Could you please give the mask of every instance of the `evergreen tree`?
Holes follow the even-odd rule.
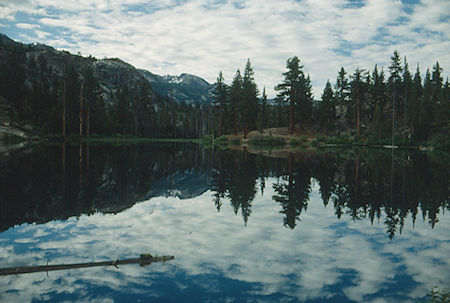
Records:
[[[419,140],[418,132],[420,127],[419,123],[420,121],[421,104],[423,87],[422,89],[422,81],[420,73],[419,65],[417,65],[416,71],[413,80],[411,90],[411,100],[409,106],[409,114],[408,116],[409,126],[411,130],[412,137],[415,141]]]
[[[380,139],[385,137],[388,133],[389,129],[387,128],[386,119],[384,109],[386,104],[387,92],[383,68],[380,73],[376,64],[374,70],[372,74],[371,84],[369,89],[370,97],[369,111],[371,112],[370,120],[370,136],[376,139]]]
[[[311,119],[313,105],[314,99],[312,91],[312,88],[311,81],[309,73],[306,78],[304,80],[304,85],[302,85],[300,99],[297,105],[297,109],[298,111],[297,115],[300,119],[300,121],[307,122]]]
[[[254,72],[249,59],[248,58],[246,65],[243,78],[242,85],[242,96],[240,106],[240,111],[242,119],[244,135],[244,139],[246,138],[249,131],[249,128],[254,129],[257,115],[258,99],[258,91],[257,86],[254,79]]]
[[[371,84],[369,89],[370,97],[370,102],[369,107],[371,111],[374,111],[376,106],[379,105],[382,110],[386,104],[387,93],[387,89],[385,81],[384,70],[382,69],[380,73],[376,64],[372,73]]]
[[[334,128],[335,124],[336,115],[335,100],[334,93],[331,85],[329,81],[327,81],[322,96],[322,101],[318,103],[317,116],[318,122],[321,128],[328,132]]]
[[[259,129],[260,134],[262,134],[263,129],[267,127],[269,118],[269,110],[267,102],[267,97],[266,92],[264,86],[258,113],[257,121],[258,127],[258,131]]]
[[[408,127],[409,121],[408,117],[409,113],[409,110],[412,98],[411,89],[412,91],[412,77],[411,75],[406,57],[404,57],[403,71],[402,84],[402,89],[401,89],[403,97],[403,138],[405,139],[406,134],[410,139],[411,135],[411,131]]]
[[[221,70],[215,84],[215,88],[213,94],[213,99],[212,103],[216,110],[218,116],[217,135],[219,136],[223,134],[224,128],[224,120],[227,115],[226,114],[227,110],[228,90],[227,86],[224,81],[223,75]]]
[[[298,57],[294,56],[293,58],[289,58],[286,63],[286,67],[288,71],[283,73],[284,79],[282,83],[275,86],[275,90],[278,92],[278,96],[289,103],[289,128],[291,135],[294,130],[294,105],[301,103],[302,83],[304,86],[304,75],[302,69],[304,65],[300,65],[300,61]]]
[[[239,69],[238,69],[233,79],[233,81],[230,90],[230,107],[231,107],[230,111],[232,115],[233,125],[234,134],[237,135],[238,130],[239,114],[239,106],[242,102],[243,90],[243,86],[242,88],[243,82],[242,77]]]
[[[437,61],[433,67],[432,80],[432,102],[433,110],[432,114],[433,118],[433,125],[435,132],[442,132],[446,129],[448,130],[449,125],[450,109],[449,104],[450,100],[445,98],[445,92],[448,87],[448,81],[446,82],[447,88],[443,85],[443,79],[441,75],[442,69]]]
[[[346,111],[348,100],[350,93],[350,86],[347,79],[345,70],[342,66],[338,74],[335,86],[336,111],[336,117],[340,128],[343,128],[345,125],[345,121]]]
[[[364,105],[364,98],[366,86],[367,86],[363,79],[365,70],[357,68],[352,76],[351,87],[351,92],[349,102],[347,102],[346,119],[347,119],[348,127],[352,128],[353,125],[356,130],[359,136],[361,132],[362,109]]]
[[[398,91],[401,85],[401,76],[402,72],[401,61],[400,56],[397,50],[394,50],[393,55],[391,58],[391,63],[389,67],[390,75],[388,82],[389,82],[390,94],[392,98],[392,109],[391,107],[392,114],[392,145],[394,145],[395,127],[396,113],[398,110],[396,103],[398,102]]]
[[[419,114],[417,126],[416,131],[418,141],[423,141],[427,139],[429,135],[432,124],[431,122],[432,116],[432,105],[433,87],[430,72],[428,68],[424,80],[424,81],[421,99],[419,105]]]

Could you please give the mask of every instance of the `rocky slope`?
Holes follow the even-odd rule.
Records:
[[[14,124],[43,133],[61,133],[61,121],[63,114],[63,99],[67,98],[68,134],[78,134],[79,115],[83,110],[84,120],[91,119],[90,133],[107,134],[118,133],[139,136],[173,136],[174,128],[178,133],[188,128],[191,136],[197,131],[185,125],[179,125],[178,121],[191,121],[194,114],[185,108],[177,109],[177,125],[173,125],[174,106],[168,99],[176,100],[180,108],[183,104],[204,103],[209,102],[209,92],[212,86],[204,80],[193,75],[167,76],[162,77],[143,70],[138,70],[131,65],[117,58],[98,59],[71,54],[66,51],[59,51],[49,46],[35,43],[27,44],[16,42],[0,33],[0,106],[2,110],[0,117],[1,133],[7,133]],[[90,106],[90,112],[81,103],[81,99]],[[80,127],[86,128],[86,124]]]
[[[211,99],[210,93],[213,88],[213,86],[203,79],[194,75],[183,73],[178,76],[172,76],[170,75],[162,76],[154,74],[146,70],[139,69],[138,71],[148,80],[154,90],[163,96],[173,99],[179,102],[186,102],[190,104],[197,102],[204,103],[209,103]]]

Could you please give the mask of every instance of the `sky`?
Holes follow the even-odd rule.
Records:
[[[350,75],[357,67],[372,71],[376,63],[386,71],[394,49],[398,50],[402,57],[406,56],[412,73],[420,65],[422,74],[438,60],[443,70],[444,81],[450,74],[450,0],[249,0],[245,1],[229,0],[65,0],[0,0],[0,32],[17,41],[28,43],[38,42],[52,46],[57,49],[94,56],[98,58],[117,57],[135,66],[161,75],[187,73],[196,74],[211,83],[216,81],[219,71],[223,72],[226,82],[230,83],[237,69],[243,70],[249,58],[255,71],[255,79],[261,92],[264,86],[269,97],[275,97],[274,86],[282,81],[287,59],[297,55],[300,59],[305,73],[310,75],[315,98],[319,100],[327,79],[334,85],[338,71],[343,66]]]

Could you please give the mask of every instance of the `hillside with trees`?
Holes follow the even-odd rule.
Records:
[[[212,86],[198,77],[184,74],[178,77],[164,79],[145,71],[136,69],[129,64],[118,59],[100,59],[75,55],[40,44],[23,44],[15,42],[4,35],[0,35],[0,123],[4,138],[14,133],[3,130],[14,128],[37,135],[52,136],[56,138],[128,136],[151,138],[202,138],[207,135],[220,136],[239,133],[246,140],[250,131],[284,127],[292,134],[310,133],[329,136],[339,143],[410,145],[430,144],[445,149],[449,148],[450,87],[448,79],[444,80],[442,76],[443,69],[438,62],[422,75],[419,65],[412,73],[406,57],[402,59],[398,51],[393,51],[386,74],[384,68],[374,65],[373,70],[358,68],[349,74],[343,67],[338,71],[336,81],[326,83],[320,100],[315,100],[312,91],[311,79],[298,56],[287,59],[281,82],[273,88],[278,93],[274,101],[268,101],[265,87],[261,91],[256,84],[254,69],[249,58],[242,72],[238,68],[231,82],[227,83],[221,71]],[[164,95],[157,93],[151,85],[157,83]],[[198,102],[194,101],[196,93],[188,93],[201,89]],[[209,102],[205,102],[204,93],[210,91]]]
[[[204,136],[208,131],[207,117],[210,107],[199,102],[191,103],[173,100],[154,91],[149,82],[141,73],[128,63],[116,58],[99,59],[89,56],[74,55],[64,51],[58,51],[51,47],[38,44],[25,45],[14,41],[0,34],[0,104],[2,111],[0,118],[3,128],[18,129],[29,134],[51,136],[59,138],[121,135],[158,138],[196,138]],[[5,137],[11,133],[6,130]]]

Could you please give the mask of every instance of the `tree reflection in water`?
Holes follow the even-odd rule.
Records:
[[[362,220],[368,218],[372,224],[383,217],[387,235],[391,238],[403,229],[406,218],[410,213],[414,224],[420,207],[424,219],[433,228],[438,221],[439,212],[449,208],[448,191],[449,186],[448,167],[441,162],[429,157],[425,154],[397,151],[393,156],[388,152],[368,150],[341,153],[332,152],[318,153],[288,154],[286,159],[267,158],[259,155],[250,155],[242,154],[236,157],[224,152],[216,159],[211,188],[214,192],[215,202],[219,212],[224,197],[228,197],[236,212],[240,205],[245,224],[249,220],[251,201],[258,189],[264,194],[265,180],[269,177],[275,177],[276,181],[273,187],[275,193],[271,199],[280,204],[284,217],[283,225],[292,229],[298,225],[302,213],[307,211],[312,180],[318,182],[320,193],[325,207],[332,202],[337,218],[347,214],[354,220]]]
[[[177,195],[181,198],[192,197],[211,189],[215,206],[219,212],[224,203],[230,203],[234,212],[241,214],[246,225],[251,219],[252,204],[258,192],[263,196],[267,191],[266,182],[270,177],[273,191],[272,200],[280,207],[285,227],[293,229],[300,225],[301,217],[307,210],[313,182],[317,183],[324,206],[334,208],[337,218],[348,215],[354,220],[370,219],[371,224],[382,219],[389,237],[402,232],[406,219],[410,214],[414,223],[420,210],[423,218],[432,228],[437,224],[439,211],[450,210],[449,193],[448,159],[415,152],[367,150],[335,150],[289,154],[282,158],[275,158],[232,150],[209,150],[193,144],[146,144],[115,147],[111,146],[66,146],[44,147],[28,152],[2,156],[0,175],[0,231],[20,223],[39,223],[97,212],[108,213],[117,213],[130,207],[135,203],[157,195]]]

